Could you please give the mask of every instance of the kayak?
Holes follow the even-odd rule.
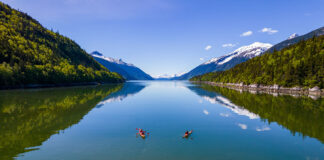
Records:
[[[187,133],[189,134],[186,134],[182,137],[187,138],[192,134],[193,131],[192,130]]]

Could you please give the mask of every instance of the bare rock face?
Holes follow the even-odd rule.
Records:
[[[321,89],[317,86],[314,87],[309,89],[310,92],[319,92],[320,90]]]

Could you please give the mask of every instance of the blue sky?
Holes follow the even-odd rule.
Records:
[[[69,37],[77,42],[84,49],[88,52],[97,50],[107,56],[115,58],[120,58],[139,67],[151,75],[174,74],[188,71],[211,58],[220,56],[232,51],[241,46],[250,44],[257,41],[267,43],[275,44],[285,39],[293,33],[303,34],[320,27],[324,26],[324,0],[208,0],[1,0],[13,7],[29,14],[46,27]]]

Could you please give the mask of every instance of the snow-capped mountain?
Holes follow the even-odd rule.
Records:
[[[116,72],[123,76],[125,79],[130,80],[152,80],[153,78],[137,67],[135,65],[128,63],[125,62],[120,59],[116,59],[108,57],[102,56],[104,55],[98,52],[99,51],[95,51],[89,54],[94,58],[94,59],[107,68],[111,71],[114,72]]]
[[[185,74],[181,76],[176,78],[177,79],[189,79],[193,77],[194,76],[200,75],[211,72],[218,71],[223,71],[231,68],[240,63],[247,61],[247,60],[260,55],[271,47],[272,45],[268,43],[267,43],[256,42],[252,44],[247,46],[243,46],[230,53],[220,57],[214,58],[202,64]]]
[[[256,42],[250,45],[241,47],[231,53],[228,54],[217,58],[213,58],[205,63],[203,64],[208,64],[213,63],[219,65],[225,64],[226,63],[230,61],[234,58],[237,57],[241,57],[252,58],[259,55],[272,46],[273,45],[266,43]]]

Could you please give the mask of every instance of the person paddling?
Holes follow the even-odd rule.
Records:
[[[186,131],[183,137],[183,138],[187,138],[192,134],[193,130],[189,131]]]
[[[143,129],[139,128],[140,129],[135,128],[140,131],[136,134],[138,134],[143,138],[147,137],[146,136],[145,133],[146,133]],[[147,134],[148,134],[148,133],[147,132]]]

